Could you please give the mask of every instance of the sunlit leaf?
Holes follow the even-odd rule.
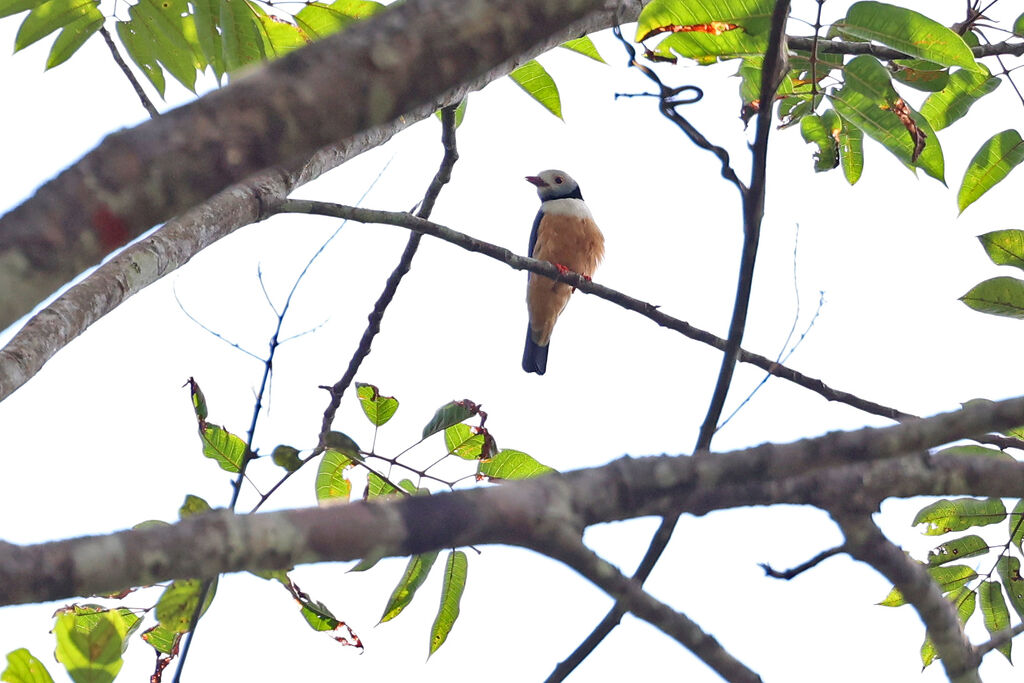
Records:
[[[971,567],[961,565],[941,565],[929,567],[928,572],[939,585],[940,589],[943,593],[950,593],[959,590],[978,575]],[[893,587],[885,599],[878,604],[882,606],[900,606],[907,603],[899,588]]]
[[[0,675],[0,681],[7,683],[53,683],[52,679],[43,663],[35,657],[25,648],[19,648],[7,654],[7,666]]]
[[[206,423],[206,428],[201,437],[203,445],[203,455],[216,461],[223,470],[233,473],[239,472],[247,451],[245,443],[242,439],[219,426],[212,423]]]
[[[561,119],[562,115],[560,98],[556,84],[546,70],[535,60],[531,60],[509,73],[509,77],[535,100],[554,115]]]
[[[965,624],[974,613],[977,601],[977,596],[976,592],[965,587],[962,587],[956,591],[947,595],[947,599],[956,606],[957,614],[961,624]],[[921,649],[921,657],[924,668],[934,662],[938,654],[931,639],[927,635]]]
[[[606,63],[599,53],[590,36],[583,36],[583,37],[562,43],[560,47],[579,53],[601,63]]]
[[[102,27],[104,20],[102,13],[94,6],[91,12],[70,23],[63,28],[52,46],[46,62],[46,69],[52,68],[62,63],[68,59],[93,35]]]
[[[143,23],[132,20],[127,22],[119,20],[116,24],[116,31],[130,58],[143,72],[161,96],[164,96],[166,84],[163,70],[158,61],[153,50],[155,39],[150,31]],[[205,399],[202,403],[205,409]]]
[[[1009,129],[993,136],[982,145],[969,164],[959,191],[957,199],[958,207],[961,213],[970,205],[1002,180],[1024,160],[1024,142],[1017,130]]]
[[[197,42],[206,62],[212,67],[218,82],[226,72],[226,66],[224,61],[221,37],[218,29],[220,8],[219,0],[190,0],[195,8],[193,15]]]
[[[992,636],[1007,630],[1010,626],[1009,611],[1003,596],[1000,584],[994,581],[985,581],[977,588],[980,596],[980,605],[986,630]],[[1007,641],[997,648],[1007,659],[1011,660],[1012,641]]]
[[[929,122],[935,130],[941,130],[964,116],[972,105],[982,97],[994,91],[1001,83],[1001,79],[991,76],[985,65],[980,65],[980,70],[959,69],[950,75],[948,84],[940,91],[928,96],[921,108],[921,113]]]
[[[185,0],[141,0],[128,10],[132,23],[144,26],[152,43],[150,49],[153,56],[180,82],[187,88],[194,92],[197,72],[202,62],[196,54],[193,46],[186,34],[186,27],[182,17],[189,12]]]
[[[917,58],[934,62],[947,66],[959,66],[973,69],[978,67],[970,49],[958,34],[932,19],[912,10],[880,2],[867,1],[854,3],[849,9],[846,18],[840,23],[844,32],[864,40],[875,41]]]
[[[324,37],[347,27],[353,23],[373,15],[385,8],[381,3],[364,0],[337,0],[332,3],[312,2],[308,4],[294,16],[296,23],[311,37],[315,39]]]
[[[248,0],[220,0],[219,23],[222,33],[222,48],[225,65],[229,73],[266,59],[265,45],[260,29],[258,14]]]
[[[801,133],[805,142],[811,143],[817,146],[818,150],[814,154],[815,163],[814,168],[817,173],[834,169],[840,164],[839,153],[836,138],[839,130],[833,130],[829,124],[833,121],[817,115],[804,116],[801,122]],[[829,111],[837,124],[838,118],[833,111]]]
[[[392,594],[381,617],[380,622],[389,621],[397,616],[410,604],[416,592],[426,579],[439,554],[436,550],[411,557],[401,579]]]
[[[202,593],[203,581],[196,579],[186,579],[173,581],[163,592],[156,605],[156,617],[160,624],[173,632],[182,633],[189,631]],[[211,604],[217,590],[218,580],[216,576],[211,581],[207,590],[201,614],[205,613]]]
[[[960,498],[955,500],[942,499],[924,507],[917,514],[912,523],[915,526],[923,524],[927,526],[923,532],[927,535],[940,535],[951,532],[960,531],[977,526],[989,525],[1003,521],[1006,517],[1005,507],[999,498],[980,499],[970,498]]]
[[[299,27],[279,17],[267,14],[258,4],[252,3],[251,7],[258,21],[258,27],[264,42],[264,51],[268,58],[276,58],[310,43],[313,39]]]
[[[928,553],[928,566],[937,566],[962,559],[985,554],[989,548],[989,544],[979,535],[968,535],[939,545]]]
[[[55,31],[84,18],[94,18],[98,15],[102,16],[97,8],[99,0],[48,0],[33,8],[23,21],[15,37],[15,52],[23,49]]]
[[[980,312],[1018,319],[1024,319],[1024,281],[1008,276],[1000,276],[983,281],[975,286],[959,299],[971,308]]]
[[[935,453],[935,455],[953,456],[960,457],[988,457],[1011,461],[1015,459],[1005,452],[998,449],[974,445],[962,445],[945,448]]]
[[[448,453],[454,454],[464,459],[471,460],[481,457],[485,443],[485,437],[483,433],[478,433],[470,426],[460,423],[445,429],[445,445]]]
[[[518,480],[531,478],[554,472],[554,469],[542,464],[529,455],[516,450],[506,449],[501,451],[490,460],[480,461],[478,468],[478,476],[486,477],[493,480]]]
[[[321,458],[315,481],[315,491],[318,502],[333,501],[348,501],[351,493],[352,483],[345,475],[345,471],[353,465],[353,460],[343,453],[337,450],[327,450]]]
[[[381,395],[377,387],[371,384],[356,383],[357,395],[364,413],[371,423],[378,427],[387,423],[395,415],[400,403],[393,397]]]
[[[439,408],[423,430],[422,438],[427,438],[433,434],[444,430],[450,427],[478,414],[480,406],[467,399],[459,401],[452,401]]]
[[[468,561],[465,553],[461,551],[453,551],[448,554],[442,588],[439,609],[432,626],[431,631],[429,654],[436,652],[446,640],[460,612],[460,601],[466,585],[468,566]]]
[[[657,44],[656,53],[662,57],[671,57],[673,53],[705,63],[713,62],[718,58],[763,56],[767,46],[768,32],[774,4],[773,0],[708,0],[701,2],[680,2],[676,0],[652,0],[641,12],[637,25],[636,40],[642,41],[662,33],[669,34]]]
[[[113,680],[123,665],[122,656],[126,638],[139,626],[140,618],[127,609],[108,609],[95,605],[76,605],[58,610],[56,623],[53,632],[57,640],[56,656],[76,683],[89,683]]]
[[[179,518],[183,520],[190,517],[207,513],[212,509],[208,502],[204,499],[198,496],[188,494],[179,510]]]
[[[1024,552],[1022,548],[1022,542],[1024,542],[1024,499],[1020,499],[1015,505],[1008,518],[1010,537],[1010,542],[1018,548],[1018,551]]]
[[[0,0],[0,18],[6,17],[32,9],[46,2],[48,0]]]
[[[839,135],[839,145],[840,161],[845,178],[850,185],[854,185],[859,179],[862,173],[864,161],[863,152],[863,131],[842,119],[842,125]]]
[[[1020,573],[1020,560],[1014,556],[1004,555],[997,562],[997,570],[1003,585],[1006,591],[1006,595],[1019,618],[1024,619],[1024,581]]]
[[[174,652],[180,641],[182,634],[167,627],[160,624],[159,624],[143,632],[140,637],[153,648],[162,654],[169,655]]]
[[[1012,229],[1005,229],[982,234],[978,238],[989,257],[996,265],[1010,265],[1024,270],[1024,230]]]
[[[919,90],[927,92],[938,92],[942,90],[948,85],[950,78],[948,69],[936,63],[925,60],[902,60],[894,60],[891,64],[892,77],[899,82]]]

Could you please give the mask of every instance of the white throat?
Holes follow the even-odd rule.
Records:
[[[583,219],[587,219],[594,220],[591,213],[583,200],[575,198],[562,198],[543,201],[541,209],[545,215],[565,215]]]

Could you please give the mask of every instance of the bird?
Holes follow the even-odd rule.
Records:
[[[536,187],[542,203],[534,221],[530,237],[528,255],[533,258],[552,263],[562,272],[575,272],[589,280],[604,255],[604,238],[582,196],[578,183],[565,172],[552,169],[524,178]],[[530,272],[528,279],[527,293],[528,325],[522,367],[528,373],[545,374],[550,339],[555,323],[575,289],[569,285]]]

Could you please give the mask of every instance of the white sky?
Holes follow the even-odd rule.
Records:
[[[955,195],[968,160],[990,134],[1019,125],[1022,106],[1006,83],[941,136],[949,189],[922,174],[916,179],[877,144],[867,141],[864,178],[851,189],[838,171],[817,175],[797,129],[772,134],[768,201],[745,348],[773,357],[783,344],[799,305],[798,331],[807,327],[823,291],[825,307],[789,365],[844,391],[926,416],[976,397],[999,399],[1020,393],[1020,373],[1008,356],[1021,342],[1021,323],[974,313],[956,300],[974,284],[1003,272],[986,259],[974,235],[1018,225],[1016,173],[957,219]],[[229,501],[229,477],[202,456],[184,380],[194,375],[207,395],[213,421],[245,433],[262,366],[194,326],[176,306],[175,292],[192,315],[252,351],[263,353],[274,323],[256,279],[258,266],[276,302],[337,221],[287,215],[243,229],[123,305],[58,354],[37,377],[0,405],[0,539],[29,543],[122,529],[144,519],[172,519],[187,492],[222,507]],[[523,273],[426,238],[358,377],[402,401],[397,417],[377,437],[378,452],[396,452],[414,441],[436,407],[458,397],[482,403],[500,447],[520,449],[561,470],[599,465],[625,454],[687,453],[692,447],[718,370],[719,354],[596,298],[577,294],[557,327],[546,376],[525,375],[519,367],[525,322]],[[522,177],[555,166],[575,176],[607,239],[607,257],[594,280],[660,305],[665,311],[724,337],[731,309],[741,234],[737,191],[720,178],[717,160],[692,146],[646,99],[613,100],[613,93],[651,90],[607,32],[595,38],[610,67],[561,50],[540,58],[561,89],[565,124],[538,108],[506,78],[472,97],[458,137],[461,159],[431,218],[523,254],[538,198]],[[444,556],[412,605],[397,620],[374,628],[406,560],[391,560],[360,576],[337,564],[298,568],[294,580],[357,630],[367,648],[361,656],[309,631],[284,590],[248,575],[227,576],[189,654],[186,680],[288,680],[300,676],[436,680],[538,680],[573,649],[610,607],[610,600],[567,569],[524,550],[487,547],[471,557],[461,616],[444,648],[424,665]],[[794,507],[737,510],[684,520],[648,586],[655,595],[685,612],[767,680],[786,680],[944,680],[939,664],[920,675],[921,622],[911,610],[877,607],[890,585],[870,568],[839,556],[788,584],[763,578],[758,562],[789,568],[841,540],[823,512]],[[324,325],[279,349],[268,412],[261,418],[256,445],[267,454],[279,443],[312,447],[327,398],[319,386],[340,377],[407,236],[395,227],[346,225],[301,286],[283,336]],[[3,112],[4,183],[0,187],[0,210],[9,209],[115,129],[140,122],[145,114],[97,37],[72,62],[41,75],[49,39],[0,62],[0,91],[13,94]],[[431,119],[298,191],[297,196],[353,203],[391,161],[363,205],[403,211],[419,200],[440,159],[439,124]],[[885,422],[774,379],[714,439],[719,451]],[[672,675],[691,681],[719,680],[703,664],[649,626],[629,617],[572,678],[580,681]],[[661,68],[666,81],[704,86],[705,101],[684,111],[711,140],[728,148],[743,177],[748,163],[732,66]],[[52,659],[51,615],[58,604],[0,609],[0,653],[27,646],[59,680],[65,675]],[[590,529],[586,540],[627,572],[634,569],[657,522],[647,519]],[[880,519],[891,538],[919,556],[939,543],[908,527],[922,501],[887,503]],[[268,509],[314,504],[311,467],[278,491]],[[368,447],[373,435],[349,391],[334,425]],[[120,679],[144,680],[153,667],[148,645],[133,641]],[[761,372],[741,366],[728,401],[729,411],[761,380]],[[982,668],[989,681],[1012,675],[1002,656],[992,655]],[[278,476],[270,462],[256,462],[249,471],[265,490]],[[18,20],[0,21],[0,45],[12,45]],[[420,446],[422,463],[443,453],[440,438]],[[946,23],[961,19],[958,3],[942,3]],[[140,607],[156,598],[136,593],[125,604]],[[825,19],[841,15],[845,5],[828,3]],[[170,84],[172,102],[186,102],[188,94]],[[813,19],[811,1],[793,11]],[[799,225],[796,283],[792,250]],[[247,488],[240,510],[256,500]]]

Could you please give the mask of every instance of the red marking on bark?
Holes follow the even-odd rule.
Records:
[[[102,205],[94,211],[91,222],[98,238],[103,247],[110,250],[123,246],[128,241],[130,236],[127,227],[121,218],[105,205]]]

